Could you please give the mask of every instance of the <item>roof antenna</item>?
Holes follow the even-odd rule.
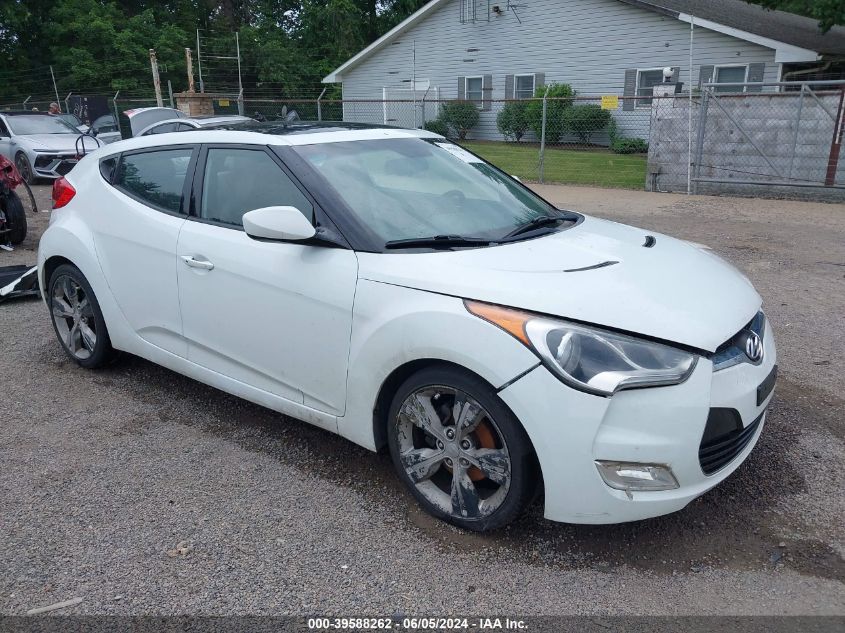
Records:
[[[517,9],[522,9],[527,5],[521,4],[517,4],[510,1],[512,0],[508,0],[507,5],[507,10],[512,11],[517,20],[520,25],[523,24],[517,11]]]

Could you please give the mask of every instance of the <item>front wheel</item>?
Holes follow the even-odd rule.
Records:
[[[74,266],[66,264],[58,267],[52,274],[49,281],[49,306],[55,331],[61,345],[68,356],[82,367],[95,368],[104,365],[114,354],[103,316],[93,290],[81,271]]]
[[[23,242],[27,233],[27,218],[21,201],[17,194],[13,191],[9,191],[6,196],[0,196],[0,200],[6,220],[7,226],[9,230],[8,239],[12,244],[16,245]]]
[[[15,158],[15,165],[23,180],[29,185],[35,184],[35,175],[28,157],[22,152],[18,152]]]
[[[522,426],[491,386],[473,374],[453,367],[433,367],[414,374],[397,391],[389,411],[388,441],[393,462],[400,477],[420,504],[431,514],[455,525],[478,532],[502,527],[517,518],[530,504],[539,485],[538,471],[530,442]]]

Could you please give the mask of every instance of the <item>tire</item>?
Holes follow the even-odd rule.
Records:
[[[15,165],[24,181],[29,185],[35,184],[35,175],[31,164],[26,154],[22,152],[18,152],[15,157]]]
[[[72,265],[65,264],[60,266],[52,273],[48,285],[48,303],[55,332],[60,343],[66,354],[80,366],[91,369],[103,366],[114,357],[114,353],[103,316],[95,295],[89,283],[79,269]]]
[[[540,483],[539,471],[530,441],[521,424],[489,384],[467,371],[447,366],[425,368],[409,377],[397,390],[388,412],[387,435],[392,461],[400,478],[423,508],[436,517],[465,529],[482,532],[503,527],[521,515],[534,499]]]
[[[27,222],[26,215],[21,200],[14,191],[11,191],[5,196],[0,197],[0,204],[2,204],[4,214],[6,218],[7,228],[11,230],[7,235],[10,242],[15,245],[22,243],[26,237],[27,231]]]

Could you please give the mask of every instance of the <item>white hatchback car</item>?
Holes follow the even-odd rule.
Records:
[[[337,124],[253,124],[228,129],[159,135],[117,142],[87,156],[54,187],[54,210],[38,251],[40,282],[61,346],[82,367],[98,367],[116,350],[124,350],[228,392],[337,433],[369,449],[389,448],[399,476],[429,513],[473,531],[497,528],[516,518],[543,489],[546,518],[573,523],[615,523],[677,511],[730,475],[750,453],[761,434],[776,375],[775,342],[753,286],[737,270],[705,249],[663,235],[554,208],[523,185],[457,145],[429,132]]]

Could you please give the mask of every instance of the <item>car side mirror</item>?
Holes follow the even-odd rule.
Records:
[[[287,241],[301,241],[310,239],[316,234],[316,230],[309,220],[294,206],[273,206],[256,209],[245,213],[242,218],[243,227],[247,235],[254,238]]]

